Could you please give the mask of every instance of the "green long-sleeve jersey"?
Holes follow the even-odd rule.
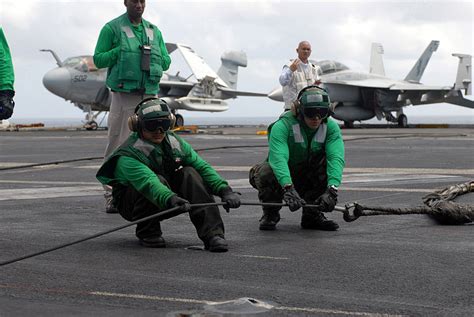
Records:
[[[0,26],[0,90],[14,90],[14,72],[11,55],[9,47],[7,41],[3,32],[2,28]]]
[[[329,118],[326,123],[322,123],[316,131],[312,130],[295,118],[290,111],[283,115],[269,128],[269,150],[268,161],[280,185],[282,186],[293,183],[289,170],[303,162],[307,162],[313,155],[325,154],[327,162],[327,170],[328,186],[339,186],[342,180],[342,175],[345,162],[344,159],[344,145],[340,129],[336,122]]]
[[[97,178],[101,183],[114,186],[125,187],[131,186],[153,203],[164,209],[169,198],[175,194],[172,190],[161,182],[157,174],[165,175],[176,166],[166,165],[166,157],[169,158],[168,162],[179,162],[178,164],[182,166],[191,166],[200,174],[205,183],[211,190],[213,194],[218,195],[224,188],[228,187],[228,183],[204,160],[193,150],[190,144],[180,137],[171,132],[167,132],[167,136],[161,144],[157,145],[143,140],[139,138],[137,133],[132,133],[126,142],[114,152],[98,171]]]

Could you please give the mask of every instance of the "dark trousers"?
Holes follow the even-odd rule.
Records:
[[[167,186],[180,197],[188,200],[191,204],[202,203],[214,203],[214,198],[210,192],[206,187],[202,178],[194,168],[190,167],[184,167],[166,178],[161,175],[157,175],[162,183]],[[132,187],[127,187],[125,193],[117,203],[117,207],[122,217],[129,221],[134,221],[157,213],[163,210],[152,203],[146,198]],[[218,235],[224,236],[224,225],[217,206],[208,206],[210,207],[193,208],[189,213],[190,218],[197,231],[198,236],[201,240],[206,241],[211,237]],[[137,224],[136,231],[137,238],[145,238],[153,236],[161,236],[162,232],[161,230],[160,221],[174,216],[177,214],[166,217],[159,217]]]
[[[290,169],[291,177],[295,188],[299,195],[309,204],[313,204],[316,199],[325,192],[327,185],[326,162],[325,157],[312,160]],[[271,167],[268,162],[263,162],[252,167],[249,173],[249,181],[252,186],[258,190],[258,196],[260,201],[266,203],[281,203],[283,198],[283,190],[281,186],[278,182]],[[271,207],[263,206],[264,213],[277,213],[282,207]],[[313,208],[303,207],[303,214],[318,211]]]

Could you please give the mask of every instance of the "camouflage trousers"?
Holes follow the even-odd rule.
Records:
[[[327,185],[326,162],[325,156],[320,158],[311,160],[290,169],[290,172],[294,187],[300,196],[309,204],[313,204],[316,199],[325,192]],[[249,181],[252,186],[258,190],[258,197],[261,202],[266,203],[281,203],[283,198],[283,190],[280,184],[279,184],[269,163],[267,161],[254,165],[249,172]],[[282,207],[273,207],[263,206],[264,213],[277,213]],[[314,212],[313,208],[303,207],[303,214]]]

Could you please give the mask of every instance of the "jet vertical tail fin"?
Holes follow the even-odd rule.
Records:
[[[221,57],[221,61],[222,63],[217,73],[218,76],[227,84],[229,88],[233,89],[237,89],[238,71],[238,67],[247,67],[247,57],[244,51],[230,51],[224,53]]]
[[[459,58],[459,62],[458,67],[456,81],[453,89],[464,89],[466,95],[472,95],[472,57],[471,55],[455,53],[451,55]]]
[[[432,40],[420,57],[415,64],[404,80],[410,82],[419,83],[427,65],[432,55],[432,53],[436,51],[439,45],[439,41]]]
[[[370,64],[370,68],[369,72],[373,74],[375,74],[385,76],[385,72],[384,67],[382,56],[384,52],[383,47],[380,43],[372,43],[371,53]]]

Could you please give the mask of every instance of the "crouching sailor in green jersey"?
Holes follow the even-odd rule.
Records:
[[[284,112],[277,121],[270,125],[268,129],[269,149],[267,160],[252,167],[249,174],[249,179],[252,186],[257,189],[260,201],[267,203],[280,203],[285,200],[292,212],[303,207],[301,222],[301,228],[333,231],[338,229],[338,224],[326,218],[322,212],[332,212],[337,202],[337,188],[341,184],[344,165],[344,146],[340,129],[337,123],[330,118],[329,97],[325,90],[317,86],[308,86],[300,91],[290,111]],[[280,218],[280,207],[263,206],[263,215],[260,220],[260,230],[275,230]],[[304,204],[319,205],[319,208],[308,208]]]
[[[205,203],[214,203],[213,195],[220,196],[226,208],[239,208],[241,199],[229,186],[227,182],[205,161],[197,154],[187,142],[170,130],[175,120],[165,101],[156,98],[144,99],[136,108],[134,115],[129,118],[129,128],[133,131],[125,142],[115,150],[103,164],[96,175],[97,179],[103,184],[112,186],[113,203],[123,218],[129,221],[134,221],[173,207],[179,207],[183,210],[187,211],[206,249],[212,252],[226,252],[228,248],[224,235],[224,225],[217,206],[191,208],[190,204]],[[160,224],[162,219],[159,217],[137,224],[136,235],[142,245],[149,247],[165,247]]]

